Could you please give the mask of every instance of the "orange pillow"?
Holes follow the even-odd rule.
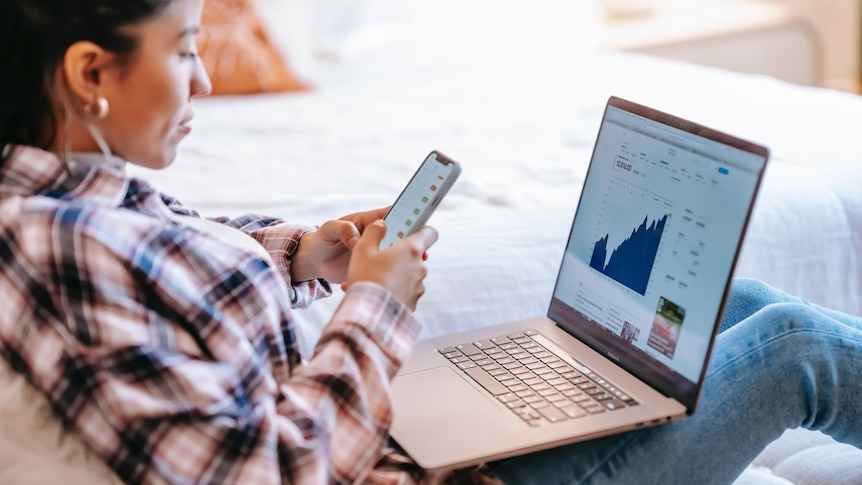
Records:
[[[212,81],[212,95],[246,94],[303,90],[309,87],[292,73],[282,55],[269,40],[250,0],[207,0],[204,5],[200,34],[198,36],[198,49],[203,63]]]

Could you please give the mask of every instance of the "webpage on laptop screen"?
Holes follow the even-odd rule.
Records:
[[[600,131],[584,189],[554,293],[555,299],[589,320],[592,332],[601,329],[600,341],[613,343],[610,349],[639,349],[640,359],[656,360],[693,384],[699,379],[729,273],[764,158],[609,106]]]

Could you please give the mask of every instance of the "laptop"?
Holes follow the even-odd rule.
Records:
[[[457,468],[677,420],[695,412],[744,235],[769,156],[768,148],[627,100],[612,97],[608,100],[546,315],[419,342],[392,384],[394,415],[390,433],[399,446],[422,467],[431,470]]]

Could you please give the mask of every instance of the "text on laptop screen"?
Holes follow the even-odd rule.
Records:
[[[641,116],[609,105],[604,117],[564,258],[549,315],[576,335],[583,336],[625,367],[652,367],[660,369],[658,378],[685,394],[696,387],[702,371],[742,231],[766,158]]]

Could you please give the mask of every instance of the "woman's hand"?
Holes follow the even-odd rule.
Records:
[[[378,248],[386,232],[385,223],[381,220],[369,224],[353,248],[353,256],[348,266],[347,279],[341,286],[345,290],[353,283],[364,281],[375,282],[385,287],[397,298],[413,311],[419,299],[425,292],[423,281],[427,273],[425,252],[436,242],[438,235],[435,229],[426,227],[383,250]]]
[[[386,214],[388,207],[368,211],[353,213],[337,220],[329,221],[320,226],[317,231],[307,233],[301,238],[299,247],[291,259],[291,277],[293,281],[299,282],[322,278],[333,283],[340,283],[346,280],[348,264],[351,257],[351,252],[367,226],[373,222],[381,219]]]

